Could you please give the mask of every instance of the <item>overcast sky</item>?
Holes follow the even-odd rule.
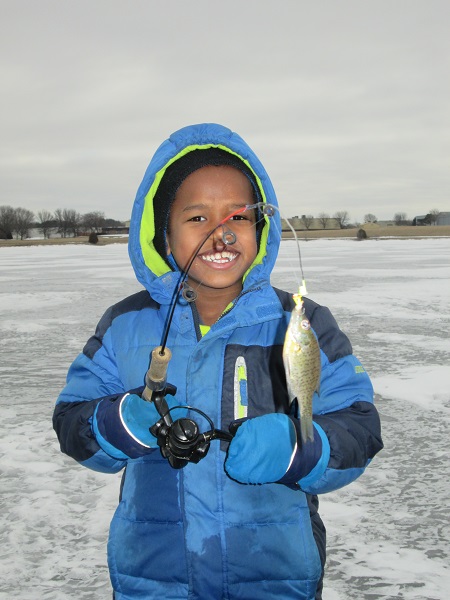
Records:
[[[288,216],[347,210],[355,222],[372,212],[380,219],[392,218],[395,212],[405,212],[410,219],[433,208],[450,211],[450,2],[446,0],[323,0],[229,0],[220,3],[213,0],[0,0],[0,141],[0,205],[22,206],[36,212],[43,209],[72,208],[83,214],[96,209],[115,219],[128,220],[135,193],[150,159],[159,144],[174,130],[196,122],[219,122],[239,133],[259,156],[272,178],[283,214]]]

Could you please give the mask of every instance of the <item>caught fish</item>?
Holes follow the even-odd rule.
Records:
[[[295,306],[292,312],[285,338],[283,350],[283,357],[290,400],[297,398],[299,405],[300,415],[301,438],[303,443],[314,440],[314,432],[312,418],[312,400],[315,391],[319,391],[321,368],[320,347],[304,311],[302,298],[299,294],[294,296]]]

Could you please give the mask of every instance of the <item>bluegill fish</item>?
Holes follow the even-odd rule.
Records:
[[[299,404],[300,414],[301,437],[303,443],[314,440],[314,432],[312,420],[312,401],[314,392],[319,390],[321,367],[320,348],[309,321],[304,313],[303,303],[300,296],[294,296],[296,304],[292,312],[285,338],[283,350],[283,357],[290,400],[297,398]]]

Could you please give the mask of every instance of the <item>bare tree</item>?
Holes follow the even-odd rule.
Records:
[[[58,233],[60,233],[62,237],[66,237],[68,232],[67,225],[64,219],[63,213],[63,209],[59,208],[55,210],[54,217],[57,224],[57,229]]]
[[[429,215],[430,219],[430,223],[433,225],[435,225],[437,221],[440,211],[437,209],[433,209],[431,210],[430,210],[427,216]]]
[[[54,219],[52,213],[46,210],[42,210],[37,213],[37,220],[38,230],[43,234],[44,238],[49,238],[50,232],[53,227],[54,223]]]
[[[305,228],[306,228],[308,231],[311,226],[314,220],[314,219],[313,215],[302,215],[301,220]]]
[[[333,217],[336,221],[340,229],[344,229],[349,222],[350,221],[350,217],[348,212],[346,211],[337,211],[333,216]]]
[[[377,218],[374,214],[370,213],[369,213],[364,216],[364,223],[375,223],[377,222]]]
[[[14,210],[14,226],[13,230],[16,235],[16,237],[20,237],[21,240],[25,239],[29,236],[29,232],[32,227],[34,220],[34,213],[30,210],[23,208],[19,207]]]
[[[125,225],[124,222],[115,220],[110,218],[106,218],[102,226],[107,227],[122,227]]]
[[[63,218],[65,222],[67,227],[67,231],[72,233],[74,237],[78,236],[80,230],[82,217],[79,213],[72,209],[63,209]]]
[[[402,225],[406,225],[407,223],[407,217],[406,213],[402,212],[396,212],[394,216],[394,220],[395,224],[399,226]]]
[[[55,219],[57,222],[58,231],[63,237],[67,237],[71,232],[73,236],[78,235],[80,227],[81,221],[81,215],[72,209],[57,209],[55,212]]]
[[[14,208],[10,206],[5,205],[0,207],[0,238],[5,239],[12,239],[13,237],[14,226],[15,218],[15,214]]]
[[[82,226],[87,230],[93,232],[97,232],[104,226],[105,220],[105,216],[103,212],[95,211],[88,213],[84,214],[81,221]]]
[[[330,218],[330,216],[326,213],[323,212],[319,214],[318,219],[318,220],[321,224],[324,230],[326,227]]]

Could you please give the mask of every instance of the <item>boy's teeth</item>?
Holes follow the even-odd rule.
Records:
[[[218,253],[206,255],[201,255],[201,258],[206,261],[211,262],[230,262],[236,258],[237,254],[236,253],[224,252],[220,252],[222,253]]]

